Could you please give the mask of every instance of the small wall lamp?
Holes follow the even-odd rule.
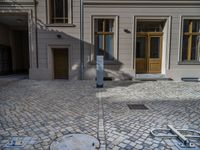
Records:
[[[126,33],[130,33],[132,32],[127,29],[124,29],[124,32]]]
[[[58,34],[56,35],[58,39],[61,39],[62,37],[62,35]]]

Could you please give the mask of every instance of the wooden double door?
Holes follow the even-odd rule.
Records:
[[[161,73],[162,57],[162,39],[163,33],[161,32],[144,32],[142,33],[137,33],[136,46],[136,73],[139,74],[157,74]]]

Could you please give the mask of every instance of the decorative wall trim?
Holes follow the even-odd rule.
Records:
[[[9,6],[19,6],[23,5],[30,6],[34,6],[35,5],[34,0],[1,0],[0,3],[0,7]]]
[[[155,0],[157,1],[153,0],[123,0],[125,1],[121,0],[86,0],[84,3],[84,4],[91,5],[105,4],[110,5],[108,4],[113,5],[125,5],[129,4],[142,5],[140,4],[145,5],[166,5],[164,4],[171,5],[199,5],[200,3],[200,1],[194,1],[182,0],[178,0],[172,1],[174,0],[167,0],[169,1],[165,0],[163,1],[159,0],[161,1]]]

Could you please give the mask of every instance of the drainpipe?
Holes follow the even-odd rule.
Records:
[[[83,1],[85,0],[80,0],[80,80],[84,80],[84,10]]]
[[[36,48],[36,67],[39,68],[38,57],[38,35],[37,22],[37,4],[38,4],[37,0],[34,0],[35,12],[35,34]]]

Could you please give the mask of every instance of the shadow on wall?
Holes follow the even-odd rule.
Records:
[[[38,45],[40,45],[38,51],[38,55],[39,69],[43,69],[48,68],[48,51],[47,46],[50,45],[69,45],[73,48],[71,52],[70,53],[71,57],[70,61],[70,73],[69,75],[70,79],[75,79],[79,78],[80,55],[79,44],[80,46],[80,39],[71,35],[70,35],[61,30],[60,31],[55,29],[57,27],[47,27],[46,24],[39,19],[37,17],[37,23],[38,41]],[[132,79],[133,75],[131,71],[122,70],[123,64],[123,63],[116,59],[114,59],[112,63],[106,64],[105,65],[104,76],[107,77],[111,77],[115,79],[122,80],[128,80]],[[95,49],[94,45],[90,43],[84,41],[85,53],[84,52],[85,60],[84,58],[85,64],[85,79],[90,79],[94,80],[96,76],[96,65],[95,60],[92,60],[91,52]],[[16,2],[12,1],[18,6],[19,7]],[[24,7],[21,4],[20,7]],[[35,17],[31,19],[35,20]],[[32,25],[35,26],[35,24]],[[65,30],[64,27],[63,30]]]
[[[38,43],[39,45],[41,41],[44,45],[71,45],[73,48],[70,54],[71,56],[70,70],[71,70],[70,74],[71,78],[79,76],[80,56],[79,46],[80,44],[80,39],[77,38],[62,31],[60,31],[46,27],[44,23],[40,20],[39,19],[37,23],[38,29],[38,37],[40,40],[40,33],[48,34],[49,35],[46,40],[45,38],[39,41]],[[105,63],[104,70],[104,77],[112,77],[113,79],[120,80],[130,80],[132,79],[132,75],[128,73],[121,70],[123,63],[117,60],[118,59],[113,59],[112,63],[106,64]],[[96,65],[95,60],[92,59],[91,53],[95,48],[96,47],[92,44],[84,41],[85,53],[84,52],[85,70],[85,79],[87,79],[94,80],[96,76]],[[48,53],[46,48],[45,54],[46,52],[46,56],[47,58]],[[39,63],[42,56],[38,55],[39,58]],[[41,50],[43,49],[39,49],[39,51]],[[39,67],[41,65],[40,62]],[[37,53],[40,54],[40,53],[41,52]]]

